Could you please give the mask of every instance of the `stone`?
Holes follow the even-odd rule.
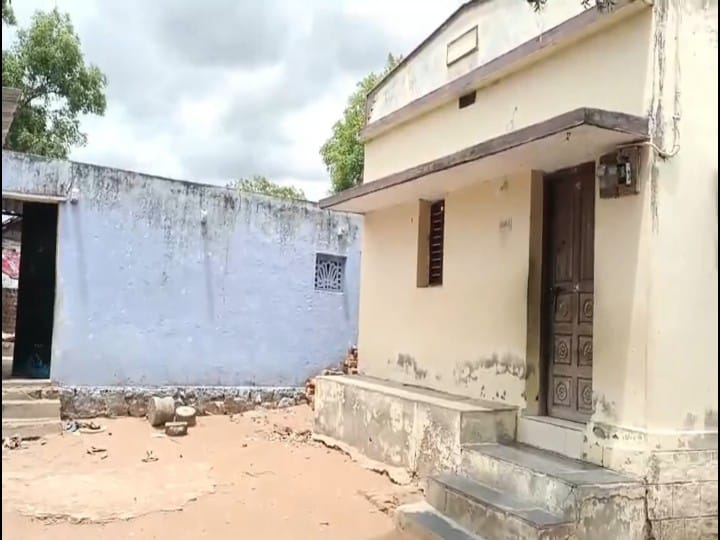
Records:
[[[175,417],[176,421],[182,422],[186,423],[188,427],[196,426],[196,416],[197,412],[195,408],[190,406],[178,406],[175,411]]]
[[[188,424],[185,422],[172,421],[174,422],[165,422],[165,433],[169,436],[183,436],[187,434]]]
[[[224,403],[224,408],[225,414],[236,414],[244,412],[253,408],[252,404],[248,403],[245,399],[238,397],[232,398],[226,398],[223,403]]]
[[[55,386],[46,387],[42,388],[39,397],[42,399],[58,399],[60,395],[60,390]]]
[[[712,481],[700,484],[700,511],[701,515],[718,515],[718,481]]]
[[[163,425],[173,419],[175,411],[175,400],[171,397],[151,397],[148,403],[148,419],[151,425],[155,427]]]
[[[285,408],[290,407],[295,405],[295,401],[293,398],[289,397],[282,397],[277,404],[277,408]]]
[[[118,394],[112,394],[107,397],[107,402],[106,412],[107,416],[113,417],[118,416],[127,416],[129,413],[129,407],[127,402],[123,396]]]
[[[145,417],[147,413],[147,397],[141,395],[133,394],[134,395],[130,398],[126,400],[128,407],[128,414],[133,417]]]
[[[222,401],[211,401],[206,403],[204,410],[205,414],[212,415],[222,415],[226,414],[225,407],[225,403]]]
[[[147,405],[150,398],[169,396],[173,398],[176,406],[194,406],[198,415],[209,414],[236,414],[258,407],[269,408],[284,407],[307,402],[303,388],[289,387],[269,388],[247,387],[212,387],[200,386],[178,387],[147,387],[58,387],[57,391],[61,402],[61,412],[65,418],[88,418],[108,415],[112,416],[129,415],[135,417],[143,417],[147,415]]]
[[[673,485],[673,517],[683,518],[700,516],[700,483],[683,483]]]
[[[672,484],[660,484],[658,485],[652,485],[648,486],[648,516],[650,520],[658,520],[667,519],[672,516],[672,508],[673,488]]]
[[[76,418],[92,418],[105,415],[107,407],[104,399],[102,398],[97,390],[87,390],[85,391],[77,391],[74,397],[73,407]]]

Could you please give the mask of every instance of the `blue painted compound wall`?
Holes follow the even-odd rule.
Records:
[[[359,217],[320,210],[316,205],[242,194],[223,188],[162,179],[134,173],[78,163],[49,160],[3,151],[3,192],[48,194],[76,198],[77,202],[60,202],[57,281],[51,376],[57,382],[68,385],[301,385],[307,377],[340,360],[356,339],[359,283],[361,222]],[[314,290],[316,253],[346,256],[343,293]]]

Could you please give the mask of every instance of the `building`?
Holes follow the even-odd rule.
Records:
[[[316,382],[316,430],[352,445],[373,458],[411,469],[428,479],[427,504],[401,510],[399,520],[406,528],[461,527],[484,538],[717,538],[718,271],[717,238],[717,2],[619,1],[586,8],[577,0],[549,0],[538,13],[521,1],[467,1],[375,87],[368,95],[364,184],[321,201],[321,207],[364,214],[359,325],[359,377],[324,377]]]
[[[2,299],[2,313],[3,317],[2,328],[3,333],[2,350],[2,367],[3,379],[10,374],[12,367],[11,359],[13,352],[13,348],[17,295],[17,280],[19,269],[19,254],[21,221],[19,217],[14,215],[11,208],[6,209],[3,204],[2,236],[3,246]],[[2,142],[4,147],[7,136],[15,116],[21,95],[18,89],[3,87],[2,92]]]
[[[12,375],[23,378],[49,378],[59,387],[64,413],[77,417],[104,414],[142,414],[148,394],[184,392],[192,403],[216,402],[215,407],[247,406],[232,400],[240,396],[255,403],[303,395],[305,380],[325,368],[339,364],[357,340],[358,287],[360,262],[361,218],[345,213],[323,210],[312,202],[283,200],[222,187],[172,180],[109,168],[2,151],[3,206],[22,216],[22,247],[18,283],[17,314]]]

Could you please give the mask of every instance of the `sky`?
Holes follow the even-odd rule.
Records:
[[[13,0],[12,5],[20,26],[28,26],[34,11],[56,8],[71,15],[87,61],[100,67],[108,77],[106,115],[82,118],[82,128],[88,135],[88,145],[71,152],[73,160],[138,171],[166,177],[221,184],[237,178],[259,174],[286,185],[301,187],[310,201],[327,196],[331,184],[318,150],[331,132],[357,82],[369,72],[382,69],[388,54],[407,54],[429,34],[462,2],[458,0],[205,0]],[[3,49],[13,41],[14,32],[3,29]]]

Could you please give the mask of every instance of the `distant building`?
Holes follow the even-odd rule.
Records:
[[[2,142],[4,147],[6,139],[8,133],[16,112],[21,95],[20,90],[12,88],[4,87],[2,89]]]

